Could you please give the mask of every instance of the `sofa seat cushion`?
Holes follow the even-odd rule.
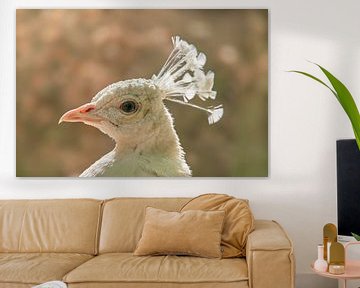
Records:
[[[214,282],[218,283],[235,282],[239,282],[243,281],[247,283],[248,277],[247,265],[244,259],[237,258],[231,259],[210,259],[197,257],[183,256],[135,256],[130,253],[111,253],[98,256],[78,267],[64,277],[64,281],[68,283],[97,283],[101,282],[152,283],[199,283],[204,282],[209,283]]]
[[[0,253],[0,285],[5,283],[32,284],[38,284],[53,280],[62,280],[63,276],[78,266],[92,258],[93,256],[85,254],[61,253]]]

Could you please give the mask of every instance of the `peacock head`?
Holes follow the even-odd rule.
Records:
[[[214,73],[209,71],[205,74],[203,70],[207,57],[202,53],[198,53],[196,47],[177,37],[173,37],[174,48],[158,75],[154,75],[151,79],[135,79],[117,82],[106,87],[102,90],[88,103],[67,112],[60,118],[59,122],[82,122],[97,128],[115,140],[130,140],[142,137],[147,137],[162,124],[171,119],[164,105],[163,100],[171,101],[203,110],[208,113],[209,125],[219,121],[223,114],[222,105],[207,108],[189,103],[194,97],[198,97],[202,100],[215,99],[216,93],[213,89]]]
[[[166,121],[163,116],[164,114],[164,107],[161,95],[158,95],[162,92],[155,86],[151,80],[141,79],[132,79],[130,80],[122,81],[109,85],[99,92],[96,95],[90,102],[67,112],[62,116],[59,122],[82,122],[88,125],[95,127],[115,140],[129,140],[141,137],[148,137],[154,128],[161,125],[160,121]]]

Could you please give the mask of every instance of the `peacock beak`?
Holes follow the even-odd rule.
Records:
[[[67,122],[80,122],[89,123],[99,122],[103,120],[103,118],[94,115],[89,113],[90,112],[96,109],[96,105],[92,103],[87,103],[75,109],[73,109],[65,113],[60,119],[58,123]]]

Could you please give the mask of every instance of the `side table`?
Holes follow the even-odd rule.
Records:
[[[319,275],[323,277],[331,278],[336,279],[343,282],[343,288],[347,288],[347,281],[350,280],[360,279],[360,260],[348,260],[347,257],[347,249],[349,246],[356,245],[360,245],[360,242],[349,242],[344,245],[345,249],[345,272],[346,273],[337,275],[326,272],[321,272],[314,269],[314,265],[312,263],[311,267],[314,272]]]

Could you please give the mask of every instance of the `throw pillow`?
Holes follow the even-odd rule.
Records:
[[[191,210],[183,212],[170,212],[150,207],[146,207],[145,220],[141,237],[133,254],[138,256],[151,255],[188,255],[212,258],[221,258],[221,235],[225,213],[224,211],[197,211]]]

